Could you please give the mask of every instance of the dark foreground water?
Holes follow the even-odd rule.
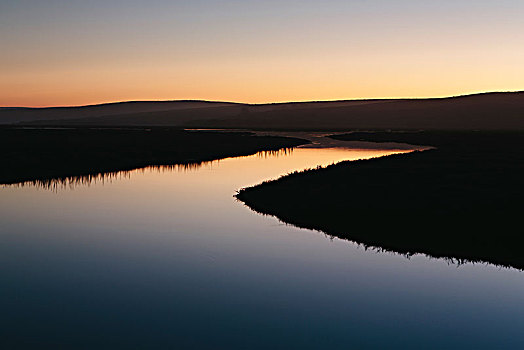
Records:
[[[287,226],[273,218],[258,215],[233,198],[236,190],[291,171],[344,160],[382,155],[393,151],[301,148],[287,154],[254,156],[222,160],[198,168],[148,169],[135,171],[108,179],[52,189],[32,186],[0,188],[0,347],[5,348],[142,348],[335,349],[389,348],[438,349],[462,348],[475,349],[515,349],[524,347],[524,274],[515,270],[482,265],[454,265],[420,256],[409,259],[395,254],[367,251],[349,242],[327,237],[321,233]]]

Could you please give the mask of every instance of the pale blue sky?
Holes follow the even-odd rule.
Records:
[[[233,100],[267,100],[327,98],[377,97],[381,96],[446,94],[478,90],[523,88],[516,80],[524,78],[524,69],[518,67],[518,60],[524,59],[524,1],[511,0],[493,1],[424,1],[405,0],[399,1],[308,1],[219,1],[215,0],[169,1],[78,0],[60,1],[0,0],[0,45],[2,49],[0,74],[7,78],[0,88],[12,91],[8,96],[0,96],[0,105],[23,103],[51,104],[90,102],[126,98],[225,98]],[[432,88],[417,75],[416,82],[406,82],[404,87],[394,81],[404,72],[409,77],[411,66],[433,78],[436,69],[449,78],[468,80],[469,84],[454,81],[447,90],[442,80],[434,82],[441,88]],[[65,93],[44,91],[45,87],[69,83],[73,89]],[[298,94],[287,93],[295,84],[317,86]],[[181,85],[171,87],[165,82],[160,82],[162,69],[168,79],[179,79]],[[359,95],[356,81],[346,86],[341,79],[355,77],[364,85]],[[122,88],[104,79],[102,71],[113,72],[112,81],[120,79]],[[232,75],[246,80],[233,89],[228,79]],[[336,89],[326,90],[336,70],[342,74],[334,82]],[[148,86],[149,90],[128,87],[132,81]],[[202,66],[213,83],[204,81]],[[95,89],[97,83],[104,87],[97,96]],[[473,72],[465,71],[469,60]],[[433,63],[421,68],[422,60]],[[305,68],[293,73],[298,64]],[[254,81],[249,85],[250,68]],[[193,83],[202,80],[200,89]],[[365,71],[371,80],[364,81]],[[483,80],[481,72],[489,72]]]

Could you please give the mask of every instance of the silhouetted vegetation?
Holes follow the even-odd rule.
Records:
[[[524,132],[378,132],[374,133],[353,133],[331,137],[341,140],[362,140],[380,142],[400,142],[438,147],[432,150],[352,162],[344,162],[324,168],[295,173],[254,187],[241,190],[236,197],[258,212],[276,216],[283,221],[302,227],[320,230],[332,235],[367,245],[406,254],[423,253],[436,257],[444,257],[461,260],[490,262],[496,264],[524,269],[524,229],[522,218],[524,211]]]
[[[92,176],[150,166],[181,164],[196,164],[206,161],[235,156],[249,155],[262,151],[274,151],[284,148],[294,147],[309,141],[294,138],[258,136],[248,133],[200,132],[191,132],[169,128],[131,129],[98,129],[84,128],[50,129],[41,128],[29,129],[4,127],[0,129],[0,153],[2,164],[0,171],[0,183],[7,184],[34,181],[44,184],[53,179],[66,180],[71,177]]]

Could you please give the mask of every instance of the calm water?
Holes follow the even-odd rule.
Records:
[[[321,233],[288,226],[271,217],[258,215],[233,198],[236,190],[291,171],[339,161],[382,155],[393,151],[301,148],[287,154],[254,156],[227,159],[192,169],[150,169],[133,171],[109,180],[51,190],[33,186],[0,188],[0,341],[4,348],[57,346],[61,348],[269,348],[331,348],[340,349],[385,348],[443,349],[456,348],[522,348],[524,344],[524,274],[516,270],[469,264],[458,266],[420,256],[409,259],[395,254],[367,251],[350,242],[327,237]]]

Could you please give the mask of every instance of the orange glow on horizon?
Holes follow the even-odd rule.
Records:
[[[524,28],[522,22],[524,4],[515,2],[505,7],[497,3],[411,1],[397,2],[300,2],[300,12],[294,2],[280,2],[278,9],[265,2],[239,2],[229,6],[201,6],[196,2],[164,2],[157,8],[150,8],[149,3],[137,3],[137,8],[126,11],[100,2],[98,6],[80,3],[68,7],[60,6],[14,3],[0,13],[0,26],[5,26],[0,40],[3,50],[0,60],[0,107],[72,106],[136,100],[206,100],[250,103],[387,98],[420,98],[454,96],[480,92],[524,90]]]
[[[143,66],[132,64],[122,66],[113,64],[81,65],[71,67],[27,67],[6,72],[0,81],[0,106],[10,107],[17,106],[33,107],[56,106],[71,106],[135,100],[205,100],[253,103],[384,98],[419,98],[452,96],[491,91],[516,91],[524,89],[524,70],[517,56],[511,61],[500,62],[499,69],[485,70],[485,64],[478,59],[473,65],[474,56],[450,62],[449,58],[445,61],[415,62],[392,56],[385,62],[378,58],[372,61],[365,55],[353,57],[353,62],[348,63],[342,58],[331,57],[324,61],[312,58],[267,60],[261,63],[250,60],[203,62],[160,63]]]
[[[481,91],[471,91],[459,93],[438,95],[410,96],[366,96],[330,98],[310,98],[296,99],[254,100],[253,99],[239,100],[223,98],[207,98],[203,97],[197,98],[186,97],[172,98],[168,97],[164,98],[142,98],[139,96],[135,98],[131,97],[119,99],[99,99],[95,98],[91,100],[84,99],[85,96],[70,99],[69,102],[52,104],[48,103],[13,103],[0,105],[0,108],[9,107],[34,108],[76,107],[83,106],[90,106],[114,103],[138,101],[145,102],[182,101],[188,100],[231,103],[248,104],[260,104],[314,102],[331,102],[342,101],[380,99],[384,100],[393,99],[417,99],[444,98],[496,92],[519,92],[524,90],[483,90]],[[13,100],[18,102],[18,99]]]

